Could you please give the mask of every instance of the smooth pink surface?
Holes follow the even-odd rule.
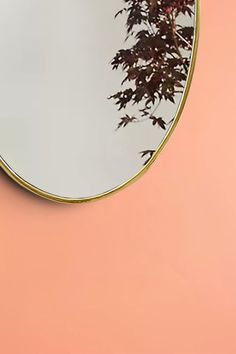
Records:
[[[235,84],[236,80],[235,17],[236,5],[234,0],[223,1],[207,0],[202,5],[202,21],[199,54],[195,76],[187,105],[179,125],[158,161],[144,177],[126,190],[105,200],[91,204],[69,206],[50,203],[25,192],[10,181],[1,172],[0,181],[1,200],[0,251],[0,353],[5,354],[236,354],[236,226],[236,155]]]

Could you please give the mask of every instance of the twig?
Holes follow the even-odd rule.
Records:
[[[179,31],[177,31],[175,32],[177,36],[187,44],[190,49],[192,49],[193,48],[191,44],[181,35],[177,32]]]

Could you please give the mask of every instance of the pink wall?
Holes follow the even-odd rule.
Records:
[[[236,80],[235,17],[236,5],[234,0],[225,1],[207,0],[202,3],[202,23],[200,47],[196,72],[187,106],[178,127],[158,161],[148,173],[134,185],[112,197],[92,204],[70,206],[53,204],[33,196],[17,187],[1,174],[0,179],[0,287],[0,353],[5,354],[236,354],[236,168],[236,109],[235,84]]]

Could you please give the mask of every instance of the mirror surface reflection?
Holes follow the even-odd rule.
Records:
[[[138,2],[119,0],[88,1],[76,0],[2,0],[0,6],[0,153],[3,166],[17,174],[19,178],[45,192],[65,198],[79,199],[93,197],[114,189],[130,180],[148,165],[175,122],[177,113],[182,107],[182,102],[188,82],[193,54],[196,17],[195,13],[196,5],[194,0],[166,1],[147,0]]]

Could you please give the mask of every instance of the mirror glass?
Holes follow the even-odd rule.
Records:
[[[47,194],[75,200],[91,198],[115,189],[129,181],[152,162],[157,152],[174,126],[183,107],[192,73],[196,41],[197,5],[194,0],[90,0],[0,0],[0,144],[1,166],[21,183]]]

